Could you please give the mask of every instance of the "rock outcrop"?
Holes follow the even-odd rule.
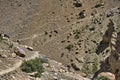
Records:
[[[120,65],[119,67],[120,63],[120,32],[116,31],[116,29],[120,28],[118,26],[114,26],[114,23],[110,21],[109,26],[108,24],[108,29],[105,33],[105,35],[106,35],[108,36],[103,36],[103,38],[102,42],[104,42],[104,41],[108,43],[106,45],[105,43],[103,47],[103,43],[101,46],[99,45],[97,50],[98,52],[102,52],[108,47],[110,47],[110,55],[108,56],[107,57],[103,63],[101,64],[101,68],[98,72],[98,73],[95,74],[106,76],[108,77],[108,73],[106,72],[111,72],[112,75],[113,73],[112,78],[115,78],[113,79],[108,78],[111,80],[120,80],[120,70],[119,72],[120,68]],[[104,39],[104,37],[106,38],[108,39]],[[110,28],[111,27],[113,28]],[[107,47],[104,47],[105,46]],[[105,49],[102,49],[103,48]]]

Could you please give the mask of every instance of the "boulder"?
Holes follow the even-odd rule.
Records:
[[[107,72],[102,72],[98,75],[98,79],[100,77],[105,77],[109,79],[110,80],[115,80],[115,75],[113,73]]]
[[[17,46],[14,50],[14,53],[17,53],[15,54],[21,57],[25,57],[26,53],[24,50],[18,47]]]
[[[33,51],[33,47],[32,47],[25,45],[25,48],[31,51]]]
[[[11,55],[14,59],[16,57],[16,53],[12,53]]]

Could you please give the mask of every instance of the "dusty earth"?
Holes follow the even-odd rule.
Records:
[[[0,32],[9,35],[12,40],[16,42],[17,41],[21,44],[25,44],[31,46],[36,50],[40,51],[41,53],[46,55],[50,58],[63,63],[66,67],[67,66],[70,71],[77,71],[78,73],[83,72],[87,74],[91,73],[93,75],[89,75],[89,77],[93,76],[94,72],[95,74],[96,68],[94,71],[94,67],[99,66],[99,62],[104,60],[109,54],[109,49],[103,52],[104,53],[99,55],[101,56],[96,55],[96,49],[102,38],[106,30],[109,23],[109,19],[110,19],[114,22],[116,27],[119,28],[120,26],[120,0],[80,0],[82,4],[82,6],[76,7],[75,5],[77,1],[79,2],[79,0],[4,0],[0,0]],[[80,13],[84,10],[85,17],[84,18],[80,18]],[[103,4],[99,7],[94,7],[99,3]],[[89,68],[87,73],[86,70],[87,68]]]

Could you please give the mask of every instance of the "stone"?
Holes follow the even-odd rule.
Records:
[[[21,57],[25,57],[26,53],[24,50],[18,47],[17,46],[14,50],[14,51],[16,54],[17,55]]]
[[[110,17],[114,16],[113,12],[109,11],[111,12],[107,13],[107,17]]]
[[[36,78],[35,80],[42,80],[40,78]]]
[[[2,60],[0,60],[0,63],[2,63]]]
[[[79,74],[84,77],[87,77],[87,74],[83,73]]]
[[[101,72],[98,76],[98,78],[103,76],[108,78],[110,80],[115,80],[115,75],[113,73],[107,72]]]
[[[59,79],[62,80],[67,80],[65,79]]]
[[[7,58],[7,55],[3,54],[1,54],[0,57],[5,58]]]
[[[53,75],[53,80],[58,80],[58,78],[54,76]]]
[[[59,70],[60,73],[64,73],[66,71],[62,69]]]
[[[33,47],[32,47],[25,45],[25,48],[31,51],[33,51]]]
[[[117,33],[115,32],[113,32],[112,36],[113,38],[117,38]]]
[[[32,76],[33,76],[38,72],[31,72],[33,73],[27,73]]]
[[[44,63],[48,63],[49,61],[47,56],[42,57],[41,59]]]
[[[43,66],[48,67],[49,67],[51,66],[47,63],[43,63]]]
[[[100,18],[96,18],[94,21],[94,24],[101,24],[102,22]]]
[[[14,59],[16,57],[16,53],[12,53],[11,55]]]
[[[10,37],[6,34],[1,33],[0,36],[3,40],[8,40]]]

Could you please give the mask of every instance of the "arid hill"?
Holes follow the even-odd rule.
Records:
[[[100,65],[111,55],[111,50],[113,47],[113,45],[111,49],[111,42],[118,44],[114,48],[119,52],[119,47],[116,47],[117,46],[119,46],[119,41],[115,42],[116,38],[113,39],[115,32],[115,35],[119,33],[120,29],[120,0],[0,0],[0,34],[4,34],[16,43],[16,42],[21,45],[27,45],[33,47],[35,51],[40,51],[40,53],[45,55],[49,58],[57,61],[62,63],[66,68],[67,66],[68,71],[78,73],[80,74],[85,73],[86,77],[92,78],[94,75],[101,67]],[[14,58],[13,61],[17,59],[18,58]],[[114,70],[112,73],[114,73],[115,74]]]

